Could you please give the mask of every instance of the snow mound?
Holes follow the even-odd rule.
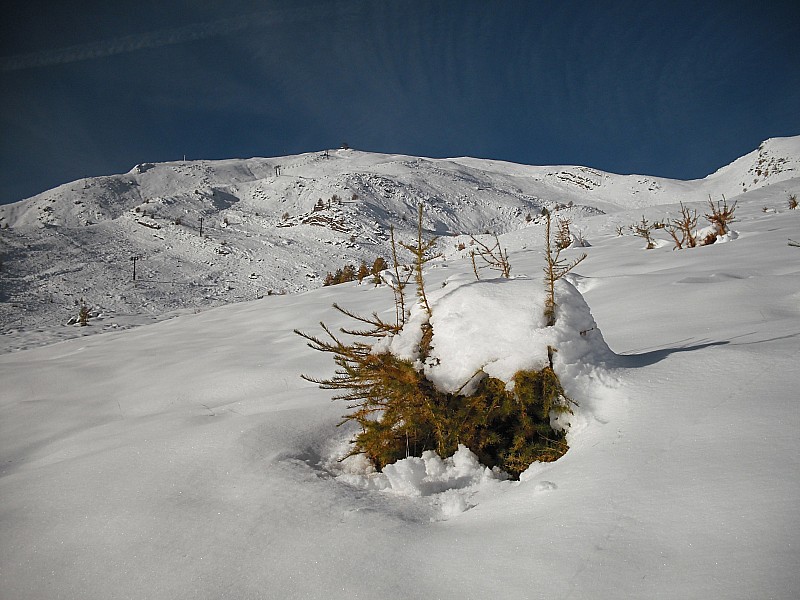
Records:
[[[428,312],[419,304],[412,308],[409,320],[399,334],[382,339],[373,348],[373,352],[390,352],[401,358],[412,361],[441,392],[469,395],[486,375],[501,380],[511,390],[516,372],[524,370],[540,370],[550,365],[548,347],[555,348],[553,366],[570,398],[578,403],[573,414],[551,415],[553,427],[580,430],[586,424],[594,399],[614,385],[606,365],[613,356],[581,294],[573,284],[565,280],[556,282],[556,324],[548,327],[544,313],[546,293],[543,282],[525,278],[474,281],[461,275],[448,280],[442,288],[428,294],[432,315],[429,320],[434,330],[430,352],[423,362],[418,353],[423,324],[428,320]],[[445,519],[463,512],[472,506],[471,497],[509,479],[508,475],[496,467],[491,469],[481,464],[475,454],[462,443],[454,455],[444,459],[432,451],[424,451],[421,457],[408,457],[386,466],[380,474],[364,455],[351,456],[340,462],[332,457],[327,466],[338,480],[361,488],[388,492],[414,498],[429,497]],[[341,447],[338,456],[346,455],[350,448]]]
[[[421,457],[409,457],[384,467],[383,472],[377,472],[369,461],[362,455],[351,456],[340,462],[332,459],[326,466],[338,481],[360,488],[379,491],[412,498],[427,498],[438,511],[439,518],[443,520],[453,517],[475,506],[472,497],[477,493],[512,484],[507,475],[496,467],[491,469],[482,465],[475,454],[463,445],[459,445],[458,450],[450,457],[443,459],[434,451],[424,451]]]
[[[584,299],[574,285],[564,280],[558,281],[556,287],[557,317],[555,326],[548,327],[544,316],[545,288],[542,281],[524,278],[471,281],[462,277],[449,280],[443,288],[429,295],[432,314],[430,321],[433,328],[432,348],[424,364],[418,365],[439,390],[450,393],[458,392],[469,395],[481,378],[487,375],[501,380],[511,386],[514,374],[521,370],[540,370],[548,365],[548,346],[557,349],[553,367],[562,379],[576,376],[606,363],[611,353]],[[400,334],[384,340],[373,348],[374,352],[389,351],[401,358],[418,362],[417,349],[422,334],[420,325],[427,319],[427,313],[417,305],[413,310],[409,321]]]

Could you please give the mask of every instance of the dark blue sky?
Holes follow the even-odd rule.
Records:
[[[199,0],[115,2],[52,2],[7,0],[0,12],[0,203],[15,201],[80,177],[125,172],[138,162],[282,155],[335,147],[345,141],[356,149],[437,157],[466,155],[532,164],[579,164],[619,173],[639,173],[686,179],[704,176],[750,150],[769,137],[800,134],[800,2],[595,2],[486,0],[296,1]]]

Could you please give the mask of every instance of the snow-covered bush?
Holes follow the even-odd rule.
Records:
[[[89,321],[92,319],[101,317],[101,312],[99,307],[93,307],[86,304],[83,298],[81,298],[79,303],[76,299],[75,303],[78,308],[78,313],[67,320],[66,325],[71,325],[86,326],[90,324]]]
[[[338,368],[334,376],[328,379],[304,378],[339,393],[333,398],[347,401],[350,412],[343,420],[359,424],[351,454],[363,454],[378,469],[411,456],[421,457],[425,451],[434,451],[441,457],[451,456],[463,445],[470,449],[486,467],[498,466],[516,478],[533,462],[555,460],[567,451],[565,419],[572,407],[557,372],[559,366],[579,362],[598,343],[605,347],[580,292],[562,278],[571,267],[550,254],[547,283],[526,278],[468,281],[466,277],[449,280],[446,286],[431,293],[425,290],[421,272],[433,245],[418,238],[414,269],[418,301],[408,310],[398,310],[396,323],[385,322],[375,313],[365,318],[334,305],[337,310],[359,322],[363,328],[335,334],[323,324],[326,340],[298,331],[315,350],[331,353]]]
[[[736,220],[734,214],[736,206],[736,202],[729,206],[723,194],[722,200],[715,203],[709,198],[708,202],[711,212],[704,215],[712,227],[711,231],[706,233],[703,237],[703,245],[714,244],[717,240],[729,235],[730,230],[729,225]]]

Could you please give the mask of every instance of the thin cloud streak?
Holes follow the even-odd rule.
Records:
[[[311,11],[307,8],[301,9],[274,11],[249,14],[219,20],[207,23],[196,23],[181,27],[125,36],[115,39],[76,45],[54,50],[43,51],[0,58],[0,72],[8,72],[77,62],[133,52],[140,50],[179,44],[232,34],[249,28],[290,22],[309,18]]]

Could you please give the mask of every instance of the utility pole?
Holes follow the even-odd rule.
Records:
[[[200,237],[202,237],[203,233],[203,218],[201,215],[199,219],[200,229]]]
[[[134,282],[136,279],[136,261],[141,259],[143,257],[134,255],[135,256],[132,256],[130,260],[132,261],[133,265],[133,276],[132,278]]]

